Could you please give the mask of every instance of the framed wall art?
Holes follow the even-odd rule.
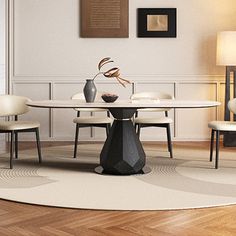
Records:
[[[176,26],[176,8],[139,8],[138,11],[138,37],[176,37],[177,33]]]
[[[80,21],[81,19],[81,37],[96,38],[125,38],[129,37],[129,22],[128,24],[129,16],[128,12],[129,8],[129,0],[81,0],[81,8],[80,12],[81,16]]]

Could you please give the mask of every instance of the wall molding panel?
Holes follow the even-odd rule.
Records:
[[[225,93],[221,86],[224,86],[223,77],[222,82],[209,80],[207,81],[192,80],[187,82],[186,80],[181,81],[151,80],[145,80],[131,83],[132,85],[124,89],[121,86],[114,82],[109,82],[106,80],[98,81],[96,84],[98,88],[104,88],[108,91],[112,90],[120,95],[121,99],[128,99],[133,92],[148,91],[162,91],[170,93],[174,95],[176,99],[197,99],[200,94],[201,99],[217,100],[221,101]],[[193,110],[189,109],[184,110],[174,109],[170,112],[170,116],[173,118],[174,122],[172,126],[172,130],[173,140],[179,141],[183,140],[196,141],[209,139],[209,131],[207,127],[208,121],[220,118],[223,108],[222,104],[219,108],[203,109],[197,109]],[[20,79],[12,81],[12,94],[24,95],[29,97],[33,100],[42,99],[69,99],[74,94],[82,91],[84,85],[84,81],[68,80],[63,81],[61,80],[53,80],[49,81],[41,80],[36,81],[28,80],[18,80]],[[37,112],[45,113],[43,117],[41,117],[41,123],[50,130],[47,131],[49,132],[43,131],[43,140],[73,140],[74,136],[74,125],[72,121],[76,114],[74,110],[49,109],[49,111],[34,108],[30,118],[38,119],[39,117]],[[81,132],[80,140],[95,140],[99,141],[104,140],[105,135],[101,129],[91,130],[89,131],[87,130]],[[157,140],[166,140],[166,134],[157,128],[155,137],[153,137],[153,130],[148,128],[143,131],[141,138],[143,140],[148,140],[152,141]],[[186,94],[185,90],[190,91],[190,93]],[[196,122],[196,117],[200,118]]]

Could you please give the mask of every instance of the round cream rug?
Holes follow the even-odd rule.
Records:
[[[0,155],[0,198],[10,200],[27,203],[63,207],[90,209],[121,210],[160,210],[179,209],[196,208],[235,204],[236,202],[236,159],[233,152],[220,151],[220,169],[214,170],[214,163],[208,162],[209,150],[174,148],[174,159],[170,159],[167,152],[164,148],[160,149],[154,146],[145,149],[147,157],[147,165],[152,168],[152,172],[145,175],[123,176],[100,175],[95,173],[94,168],[99,164],[99,154],[101,149],[101,145],[95,144],[81,144],[79,147],[78,158],[73,160],[73,146],[69,146],[45,148],[42,150],[43,158],[43,162],[40,166],[37,161],[37,155],[36,150],[28,150],[19,152],[19,159],[14,161],[14,166],[13,170],[9,170],[9,159],[8,154],[4,154]]]

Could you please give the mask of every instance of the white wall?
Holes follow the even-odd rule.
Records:
[[[171,93],[177,98],[222,100],[224,83],[224,68],[215,66],[216,32],[223,30],[236,30],[236,5],[235,0],[151,0],[147,1],[139,0],[130,0],[129,15],[130,37],[123,39],[98,39],[80,38],[79,33],[80,16],[79,11],[79,0],[46,0],[42,1],[22,0],[11,0],[11,28],[12,32],[11,43],[11,93],[26,95],[34,99],[69,99],[73,93],[82,91],[85,78],[93,76],[96,72],[97,61],[106,56],[111,56],[116,62],[125,78],[131,79],[134,83],[132,88],[123,89],[112,80],[98,78],[96,81],[99,89],[118,92],[121,98],[128,98],[134,89],[135,91],[150,90],[161,90]],[[137,8],[144,7],[177,7],[177,38],[136,38],[137,16]],[[196,140],[209,138],[209,131],[207,127],[207,122],[212,119],[221,118],[222,110],[212,110],[185,111],[177,110],[171,114],[174,120],[172,131],[176,140],[189,139]],[[35,117],[42,122],[43,135],[44,139],[72,139],[74,127],[71,121],[75,112],[56,111],[50,112],[32,110],[30,117]],[[142,139],[153,139],[152,131],[148,130],[143,132]],[[96,130],[95,139],[103,139],[103,134]],[[88,132],[84,132],[83,138],[90,139]],[[160,139],[165,138],[164,133],[157,135]]]
[[[5,0],[0,0],[0,94],[3,94],[5,91]]]
[[[136,0],[130,1],[130,37],[127,39],[91,39],[79,37],[79,0],[46,0],[42,1],[22,0],[15,0],[14,20],[15,26],[15,75],[42,75],[50,76],[54,75],[67,76],[89,76],[96,72],[96,65],[98,60],[105,56],[112,56],[116,61],[126,75],[196,75],[217,74],[223,71],[215,66],[215,37],[217,31],[230,29],[233,30],[236,28],[236,5],[234,0],[178,0],[174,1],[170,0],[148,0],[150,1]],[[136,9],[140,7],[176,7],[178,12],[178,39],[148,38],[136,38]]]

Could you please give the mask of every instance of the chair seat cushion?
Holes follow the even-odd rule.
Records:
[[[112,119],[108,117],[87,117],[83,116],[85,117],[76,117],[73,121],[74,123],[81,124],[107,124],[112,123]]]
[[[236,122],[230,121],[211,121],[208,125],[208,127],[214,129],[214,130],[225,131],[236,131]]]
[[[0,131],[7,131],[20,130],[24,130],[29,129],[36,128],[40,127],[40,123],[39,122],[29,121],[0,121]]]
[[[134,121],[135,123],[140,124],[165,124],[172,123],[173,121],[171,118],[165,117],[148,118],[146,118],[148,117],[137,117],[139,118],[135,118]]]

